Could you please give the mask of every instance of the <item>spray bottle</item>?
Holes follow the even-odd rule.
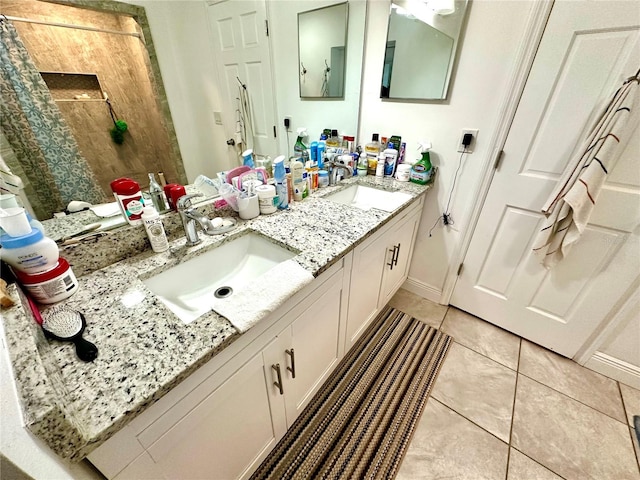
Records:
[[[302,159],[304,165],[309,159],[309,152],[306,145],[303,142],[303,138],[307,136],[306,128],[302,127],[297,129],[297,135],[298,133],[297,139],[294,145],[294,155]]]
[[[429,151],[433,145],[428,141],[421,141],[419,144],[419,149],[421,152],[422,157],[412,165],[410,175],[410,181],[417,184],[424,185],[428,183],[431,177],[432,171],[432,164],[431,164]]]

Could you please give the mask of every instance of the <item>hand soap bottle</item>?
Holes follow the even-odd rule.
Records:
[[[427,184],[430,179],[432,172],[432,164],[431,164],[429,151],[431,148],[431,142],[423,141],[419,143],[419,149],[421,150],[422,158],[417,161],[411,168],[410,177],[410,181],[417,184],[423,185]]]

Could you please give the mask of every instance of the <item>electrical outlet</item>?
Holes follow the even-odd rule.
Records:
[[[463,129],[458,143],[458,153],[473,153],[476,144],[478,133],[478,129]],[[468,133],[472,134],[472,138],[471,142],[468,147],[464,148],[463,141],[464,135]]]
[[[222,115],[220,111],[215,111],[213,112],[215,124],[218,125],[222,125],[223,123],[222,119]]]
[[[286,130],[289,131],[290,131],[291,127],[291,117],[284,117],[284,125]]]

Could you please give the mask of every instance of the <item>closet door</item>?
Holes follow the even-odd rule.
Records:
[[[568,357],[573,357],[618,302],[627,298],[640,282],[640,265],[637,253],[640,249],[640,172],[638,156],[640,132],[636,128],[617,163],[611,167],[587,229],[568,257],[548,272],[531,252],[533,239],[542,225],[541,209],[563,172],[574,148],[590,125],[599,106],[608,100],[625,78],[635,74],[640,56],[640,9],[635,1],[556,1],[554,5],[503,150],[502,163],[495,174],[451,299],[451,304]]]

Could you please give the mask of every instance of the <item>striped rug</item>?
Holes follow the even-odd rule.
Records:
[[[274,449],[250,478],[256,479],[392,479],[396,474],[451,342],[450,337],[396,309],[387,307],[376,319],[341,362]]]

